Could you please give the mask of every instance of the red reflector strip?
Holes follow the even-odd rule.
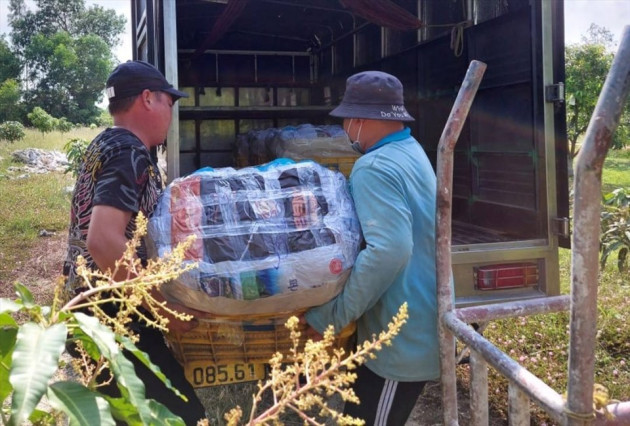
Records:
[[[489,290],[504,289],[524,287],[537,285],[539,277],[538,270],[538,265],[535,263],[513,263],[509,264],[486,265],[474,268],[476,277],[476,286],[478,290]]]

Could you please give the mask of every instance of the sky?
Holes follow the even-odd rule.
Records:
[[[630,0],[564,0],[565,6],[565,39],[567,44],[579,43],[589,27],[593,23],[606,28],[613,33],[616,45],[619,41],[625,25],[630,25]],[[122,44],[116,48],[115,54],[120,62],[125,61],[132,58],[131,28],[131,15],[130,0],[86,0],[87,5],[97,4],[110,9],[115,9],[117,13],[125,16],[127,20],[126,30],[122,37]],[[7,21],[7,16],[9,12],[9,0],[0,0],[0,34],[9,32]]]
[[[86,0],[86,5],[90,5],[94,4],[109,9],[114,9],[118,15],[124,15],[126,19],[125,33],[121,37],[122,44],[115,49],[115,54],[120,62],[132,59],[133,51],[132,53],[131,24],[131,11],[130,0]],[[1,3],[9,0],[0,0]],[[630,0],[626,0],[628,1],[630,4]]]
[[[619,43],[624,27],[630,25],[630,0],[564,0],[565,16],[565,43],[569,44],[581,42],[581,36],[586,33],[592,22],[607,29],[613,33],[614,37],[615,45]]]

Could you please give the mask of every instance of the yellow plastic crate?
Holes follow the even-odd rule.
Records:
[[[235,156],[236,162],[236,167],[239,168],[247,167],[249,162],[248,157],[245,155],[237,155]]]
[[[302,314],[303,312],[294,312],[270,316],[261,315],[237,317],[211,317],[199,319],[199,325],[194,329],[182,334],[174,333],[167,334],[167,340],[175,357],[183,366],[188,379],[194,387],[203,387],[235,383],[264,378],[264,366],[276,352],[281,352],[289,362],[292,343],[289,330],[284,325],[289,316]],[[351,350],[354,343],[354,335],[356,324],[352,323],[340,332],[336,338],[335,347],[342,347],[347,350]],[[307,328],[307,324],[299,324],[298,330],[302,332],[300,348],[306,340],[304,333]]]
[[[342,173],[348,179],[354,163],[358,157],[353,156],[351,157],[325,157],[314,157],[312,160],[332,170],[338,171]]]
[[[355,162],[358,157],[353,156],[351,157],[331,157],[317,156],[312,158],[312,160],[332,170],[339,171],[347,178],[348,178]],[[264,164],[262,163],[256,163],[250,164],[248,158],[242,155],[238,155],[235,157],[236,167],[241,168],[253,165]],[[263,161],[263,158],[258,157],[256,161]]]

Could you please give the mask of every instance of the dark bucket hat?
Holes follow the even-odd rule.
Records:
[[[379,71],[366,71],[350,76],[346,82],[346,89],[340,105],[330,112],[330,116],[345,118],[357,118],[399,121],[414,121],[413,117],[408,113],[404,105],[403,90],[402,84],[395,76]]]
[[[108,78],[106,85],[106,93],[109,101],[113,101],[129,97],[140,94],[146,89],[153,91],[160,91],[170,94],[175,101],[183,97],[188,97],[188,94],[175,89],[166,79],[160,71],[152,65],[146,62],[137,60],[122,63],[115,68]]]

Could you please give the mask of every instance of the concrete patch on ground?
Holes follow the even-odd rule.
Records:
[[[9,178],[15,179],[28,177],[31,174],[41,174],[48,173],[53,171],[64,172],[69,164],[67,157],[64,153],[57,151],[51,151],[34,148],[14,151],[12,157],[14,161],[25,164],[24,166],[10,166],[6,171],[10,174]]]

